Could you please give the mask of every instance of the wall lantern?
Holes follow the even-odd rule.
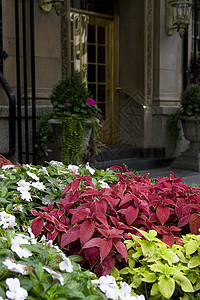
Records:
[[[190,23],[190,18],[191,14],[192,6],[193,5],[192,0],[186,1],[182,1],[180,0],[176,1],[170,0],[166,0],[166,32],[168,35],[172,35],[174,29],[177,29],[181,38],[184,36],[185,31]]]
[[[60,14],[64,1],[65,0],[39,0],[38,3],[39,3],[39,7],[45,12],[49,12],[52,8],[53,6],[55,10],[58,15]]]

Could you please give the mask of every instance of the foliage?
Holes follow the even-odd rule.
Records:
[[[96,115],[97,111],[97,107],[94,102],[89,104],[86,100],[91,98],[90,92],[88,90],[85,84],[81,78],[80,73],[76,72],[72,76],[66,77],[61,79],[53,88],[50,97],[51,102],[53,106],[53,110],[54,112],[55,118],[62,119],[70,115],[77,114],[84,119],[89,119]]]
[[[196,116],[196,117],[200,116],[200,85],[198,84],[192,84],[188,86],[183,93],[181,101],[182,109],[183,109],[182,114],[190,116]]]
[[[38,242],[32,237],[24,233],[16,232],[9,230],[1,230],[0,243],[0,276],[1,280],[0,287],[0,297],[5,298],[8,294],[7,278],[16,278],[19,280],[20,286],[26,293],[29,300],[34,299],[64,299],[82,299],[95,300],[106,299],[105,295],[97,288],[90,281],[95,279],[95,275],[88,271],[82,269],[78,263],[80,261],[80,257],[76,256],[72,256],[68,259],[61,251],[58,247],[54,246],[43,239]],[[17,245],[24,250],[24,254],[19,251],[13,243],[20,239],[20,240],[24,239],[25,243]],[[11,299],[27,299],[20,297],[20,291],[18,288],[16,298],[8,298]]]
[[[191,62],[188,74],[189,74],[189,79],[190,83],[199,83],[198,84],[200,83],[200,54],[197,50],[196,63],[194,61],[194,52],[192,53]],[[194,81],[194,76],[195,78],[195,82]]]
[[[141,300],[145,298],[141,295],[138,297],[124,281],[121,286],[117,287],[115,280],[112,276],[98,278],[92,273],[82,268],[76,262],[80,263],[81,259],[80,256],[74,255],[68,258],[64,254],[51,240],[47,241],[43,235],[38,243],[28,225],[34,216],[30,214],[30,210],[36,206],[40,205],[56,204],[61,196],[61,192],[66,184],[73,181],[75,173],[84,176],[92,175],[92,181],[98,190],[108,187],[108,183],[112,183],[117,182],[118,178],[113,170],[96,170],[91,168],[88,163],[84,166],[69,165],[68,168],[60,162],[51,161],[46,167],[27,165],[19,165],[14,166],[10,161],[2,158],[2,166],[0,169],[0,181],[1,185],[0,206],[0,299],[61,299],[83,299],[96,300],[105,299],[122,300],[126,299]]]
[[[47,207],[39,207],[39,211],[34,209],[32,212],[36,217],[32,222],[31,227],[35,235],[44,234],[48,238],[59,244],[64,251],[69,255],[76,253],[80,254],[84,258],[83,267],[90,268],[99,276],[109,274],[114,265],[119,268],[127,262],[127,252],[123,244],[124,239],[128,238],[128,233],[136,233],[135,227],[147,231],[154,228],[157,232],[159,237],[167,244],[171,246],[177,241],[179,241],[181,235],[190,232],[197,234],[200,226],[200,219],[199,215],[200,207],[200,201],[199,188],[189,187],[181,182],[181,179],[172,174],[169,177],[159,178],[153,183],[146,175],[142,176],[137,176],[124,168],[118,175],[119,180],[108,187],[100,190],[94,185],[90,176],[80,175],[75,175],[75,180],[67,185],[64,190],[58,207],[51,205]],[[112,167],[117,170],[121,167]]]
[[[63,163],[67,165],[72,162],[77,164],[80,163],[80,158],[81,158],[83,154],[84,134],[84,127],[83,120],[78,117],[80,116],[76,115],[71,115],[63,120],[62,123],[62,159]]]
[[[200,85],[198,84],[189,84],[183,93],[181,99],[181,105],[174,114],[170,114],[167,121],[167,126],[169,134],[171,138],[171,140],[175,148],[180,132],[180,124],[179,122],[182,115],[198,117],[200,116]]]
[[[153,229],[148,232],[138,230],[143,237],[131,234],[132,240],[125,241],[128,251],[128,266],[120,270],[114,268],[111,273],[116,279],[118,283],[122,280],[127,282],[136,291],[144,293],[147,299],[182,299],[186,300],[193,299],[199,299],[200,295],[199,291],[200,289],[200,272],[199,268],[200,262],[200,255],[199,251],[200,241],[200,235],[188,234],[182,237],[181,244],[175,244],[170,248],[156,237],[157,233]]]
[[[97,142],[99,135],[98,135],[100,128],[98,108],[94,100],[90,98],[91,96],[85,84],[81,78],[80,73],[76,72],[71,76],[63,78],[53,87],[50,97],[53,109],[42,117],[40,119],[39,128],[40,136],[38,139],[38,146],[44,146],[48,137],[49,128],[48,121],[50,119],[57,119],[62,121],[62,141],[61,145],[62,159],[65,164],[73,163],[77,164],[78,163],[83,162],[83,154],[88,155],[90,149],[93,155],[97,154]],[[90,140],[91,146],[87,150],[83,148],[84,142],[84,133],[85,123],[87,120],[91,120],[92,124],[91,128],[93,133]]]
[[[67,168],[63,163],[52,161],[45,167],[40,165],[36,166],[26,164],[14,166],[7,160],[2,160],[4,164],[0,170],[0,211],[5,211],[10,214],[15,215],[17,220],[18,226],[21,230],[25,226],[29,225],[33,217],[30,210],[41,205],[46,205],[59,202],[65,187],[68,183],[73,181],[75,173],[88,175],[93,173],[93,183],[99,188],[103,185],[108,184],[105,182],[113,182],[117,180],[117,176],[115,175],[114,171],[94,170],[87,164],[85,166],[77,166],[69,165]]]

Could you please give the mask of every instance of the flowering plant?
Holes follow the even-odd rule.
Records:
[[[85,176],[90,174],[93,178],[93,182],[98,189],[104,188],[108,187],[108,183],[113,183],[118,179],[113,170],[96,170],[90,167],[88,163],[84,167],[74,165],[64,166],[62,162],[51,161],[47,167],[27,165],[19,165],[15,166],[6,160],[6,164],[0,166],[0,181],[1,185],[0,204],[0,276],[1,280],[0,287],[0,300],[7,299],[13,299],[20,300],[27,299],[31,300],[36,299],[58,299],[62,300],[67,299],[106,300],[106,299],[121,300],[127,299],[134,300],[144,299],[144,296],[138,296],[133,292],[128,284],[124,283],[119,287],[112,276],[97,278],[95,274],[88,270],[84,270],[79,264],[82,260],[80,256],[74,255],[67,257],[58,246],[54,245],[52,240],[47,240],[43,235],[37,240],[28,225],[31,221],[31,216],[30,212],[31,208],[42,204],[47,206],[51,203],[56,203],[59,199],[66,183],[72,182],[75,175],[81,174]]]
[[[75,71],[74,75],[67,77],[61,79],[54,87],[50,96],[50,99],[53,106],[53,113],[55,117],[60,119],[64,118],[69,115],[78,114],[80,118],[89,119],[97,115],[98,110],[97,106],[91,96],[84,82],[83,82],[79,73]]]
[[[52,111],[43,117],[41,119],[39,131],[47,138],[49,132],[48,121],[50,119],[55,119],[61,121],[62,126],[58,131],[62,132],[61,144],[62,160],[65,164],[74,163],[79,163],[83,161],[83,155],[87,156],[87,161],[89,156],[97,154],[97,142],[99,137],[100,125],[100,117],[98,108],[95,102],[91,97],[90,93],[78,72],[76,72],[71,76],[63,78],[53,87],[50,99],[52,106]]]

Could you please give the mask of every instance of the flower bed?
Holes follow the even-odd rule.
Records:
[[[200,286],[199,274],[200,256],[199,250],[200,238],[199,234],[200,220],[199,214],[200,204],[199,188],[187,186],[177,177],[173,174],[168,177],[159,178],[152,180],[147,175],[141,176],[124,168],[114,167],[107,170],[98,170],[91,168],[88,163],[83,167],[71,165],[67,167],[61,163],[52,161],[46,166],[19,165],[15,166],[4,160],[0,173],[0,270],[1,275],[0,292],[1,299],[141,299],[155,299],[198,299]],[[16,288],[21,292],[16,294]]]

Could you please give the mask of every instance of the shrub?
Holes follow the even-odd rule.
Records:
[[[199,188],[189,187],[181,182],[181,179],[172,174],[170,177],[158,178],[155,182],[151,182],[147,175],[143,176],[137,176],[133,173],[126,170],[116,174],[120,180],[110,185],[110,188],[99,189],[94,185],[90,176],[80,175],[75,175],[75,180],[67,185],[64,190],[58,207],[51,205],[47,207],[39,207],[40,211],[33,210],[32,212],[37,218],[33,220],[31,227],[35,235],[44,234],[50,239],[59,244],[64,251],[69,255],[74,253],[79,254],[84,258],[84,267],[92,269],[98,276],[109,274],[114,265],[119,268],[127,263],[127,252],[123,242],[126,238],[130,238],[127,233],[135,234],[137,232],[133,227],[139,228],[146,231],[153,229],[157,231],[159,237],[166,243],[171,246],[177,241],[179,241],[181,235],[190,232],[197,234],[200,226],[199,216],[200,202]]]
[[[111,273],[116,279],[119,284],[122,281],[126,281],[134,290],[137,294],[137,291],[144,294],[147,299],[182,299],[186,300],[193,299],[199,299],[200,295],[199,291],[200,289],[200,272],[199,268],[200,262],[200,255],[198,249],[200,245],[200,235],[196,235],[190,234],[186,235],[181,238],[181,245],[175,244],[170,248],[156,237],[157,233],[153,229],[148,232],[140,231],[144,238],[131,234],[132,240],[125,241],[128,251],[128,266],[120,270],[114,268]]]

